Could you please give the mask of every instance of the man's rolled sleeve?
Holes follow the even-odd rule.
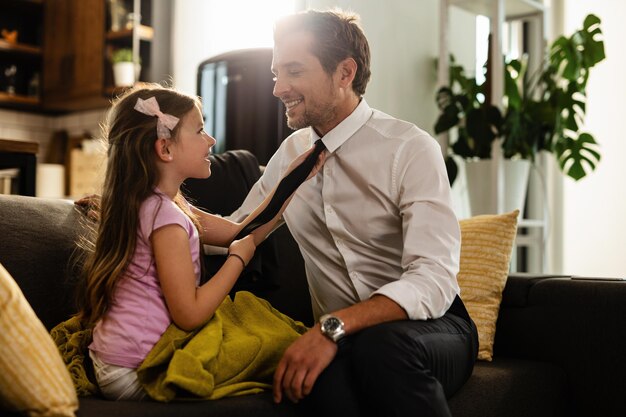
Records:
[[[458,221],[452,209],[449,183],[439,146],[434,140],[420,142],[417,148],[405,149],[398,153],[397,171],[395,175],[398,186],[398,207],[402,218],[403,238],[404,244],[402,258],[403,274],[399,280],[386,284],[372,294],[385,295],[400,305],[406,312],[410,319],[421,320],[441,317],[448,310],[459,290],[456,277],[459,268],[460,248],[460,231]],[[424,170],[424,166],[429,166],[433,169]]]

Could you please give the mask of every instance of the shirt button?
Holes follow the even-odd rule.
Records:
[[[333,212],[333,211],[332,207],[327,207],[326,210],[327,213],[332,214]]]

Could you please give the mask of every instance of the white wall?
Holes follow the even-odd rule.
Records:
[[[99,137],[100,133],[100,124],[104,118],[104,110],[85,111],[63,116],[48,116],[17,111],[5,110],[0,109],[0,139],[23,141],[33,141],[39,143],[39,150],[37,156],[38,162],[47,162],[46,156],[50,142],[55,132],[62,130],[66,130],[70,137],[74,137],[83,136],[86,132],[95,137]]]
[[[623,44],[626,39],[626,3],[622,0],[565,0],[565,30],[567,34],[582,26],[583,19],[589,13],[595,13],[602,21],[601,25],[605,39],[606,60],[592,70],[588,86],[587,115],[584,130],[591,132],[601,146],[602,159],[594,173],[578,182],[565,178],[564,197],[563,269],[565,273],[581,275],[610,276],[626,276],[626,187],[623,182],[626,177],[626,164],[621,159],[626,156],[626,130],[623,122],[626,111],[626,49]]]
[[[365,97],[371,106],[399,118],[411,121],[431,132],[436,113],[434,101],[436,76],[434,61],[438,51],[438,0],[423,0],[416,2],[400,0],[351,0],[336,1],[310,0],[307,5],[311,8],[320,9],[331,8],[335,6],[358,13],[365,33],[370,44],[372,58],[371,65],[372,75]]]

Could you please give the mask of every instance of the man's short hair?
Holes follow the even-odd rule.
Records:
[[[274,41],[298,31],[308,31],[314,36],[315,40],[311,51],[319,60],[323,68],[328,74],[332,74],[336,69],[339,63],[345,59],[352,58],[356,61],[357,71],[351,87],[359,97],[364,94],[371,75],[370,68],[370,51],[368,42],[359,24],[359,17],[355,14],[349,14],[337,9],[328,11],[309,10],[284,17],[276,22],[274,29]]]

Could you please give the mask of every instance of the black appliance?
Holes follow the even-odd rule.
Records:
[[[197,83],[197,94],[202,98],[205,123],[205,130],[218,141],[213,149],[214,153],[221,153],[227,150],[242,149],[248,150],[256,156],[260,164],[265,165],[281,143],[293,131],[287,127],[284,104],[272,94],[274,84],[271,70],[272,48],[256,48],[228,52],[208,59],[199,65]]]

